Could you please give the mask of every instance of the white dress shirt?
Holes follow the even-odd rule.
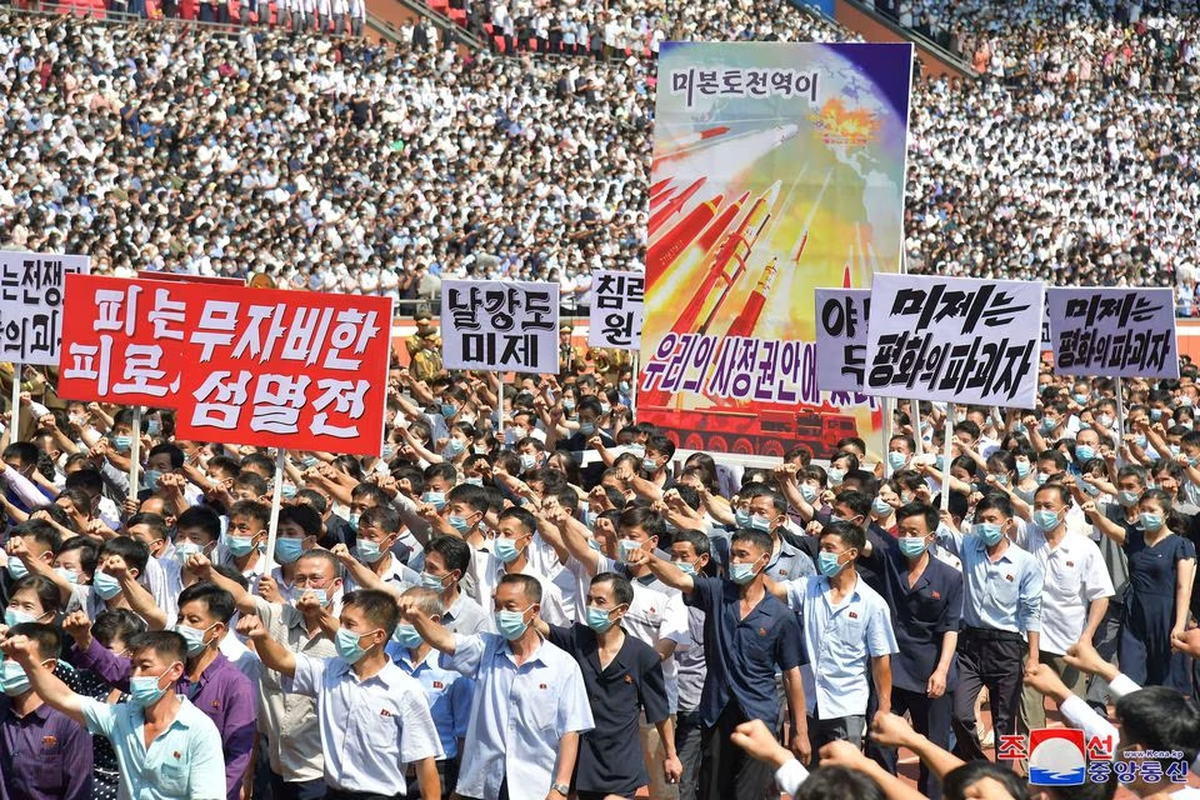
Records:
[[[518,667],[506,640],[497,634],[486,633],[469,636],[455,635],[455,655],[441,655],[440,664],[477,681],[466,740],[474,744],[465,748],[456,793],[469,797],[487,798],[499,796],[501,784],[507,779],[509,800],[543,800],[551,791],[561,738],[568,732],[587,732],[595,726],[581,671],[574,657],[543,640],[537,650]]]

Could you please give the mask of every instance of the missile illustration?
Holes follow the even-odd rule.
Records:
[[[726,126],[719,126],[687,135],[678,139],[673,142],[677,150],[695,145],[708,140],[722,135],[728,132],[730,128]]]
[[[778,146],[795,137],[799,131],[799,127],[793,123],[776,127],[773,132],[773,146]]]
[[[724,199],[723,195],[718,195],[699,205],[690,212],[677,224],[652,243],[649,247],[647,257],[647,271],[660,274],[668,268],[704,230],[716,215]]]
[[[682,250],[671,263],[664,265],[662,273],[647,269],[646,290],[652,288],[665,276],[666,272],[675,262],[679,262],[678,269],[685,275],[690,275],[703,257],[721,240],[726,231],[737,217],[750,195],[747,190],[734,203],[724,208],[708,227],[702,232],[693,245]],[[651,247],[656,246],[657,240]]]
[[[777,265],[778,257],[773,257],[769,263],[765,266],[758,283],[750,295],[746,305],[731,325],[727,336],[747,337],[752,334],[765,306],[766,299],[770,293],[778,271]]]
[[[648,222],[648,232],[652,237],[661,226],[682,209],[686,203],[699,189],[706,181],[706,177],[700,177],[690,185],[682,192],[671,197],[662,208],[652,214]]]
[[[652,197],[668,188],[672,182],[673,178],[669,177],[656,182],[650,186],[649,192],[649,196]]]
[[[807,242],[809,232],[806,228],[799,243],[797,251],[792,260],[794,264],[799,264]]]
[[[701,285],[673,327],[676,332],[687,332],[693,330],[708,302],[718,281],[722,281],[724,285],[719,291],[699,331],[704,332],[727,297],[732,286],[740,279],[746,268],[746,261],[772,214],[772,208],[778,197],[782,181],[776,181],[764,194],[759,197],[733,233],[721,244]]]

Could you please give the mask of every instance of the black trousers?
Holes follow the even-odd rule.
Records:
[[[772,767],[751,757],[731,742],[730,737],[738,725],[748,720],[741,710],[736,700],[731,700],[713,727],[703,728],[701,747],[709,756],[707,781],[702,782],[700,787],[701,797],[707,800],[762,800],[773,781],[774,771]]]
[[[958,645],[959,680],[953,696],[953,728],[956,739],[954,754],[967,761],[987,759],[977,737],[974,704],[982,688],[988,687],[995,739],[998,747],[1002,736],[1014,734],[1022,690],[1023,661],[1028,648],[1019,634],[989,629],[967,628],[961,632]]]
[[[953,700],[953,695],[950,691],[935,699],[930,699],[924,691],[918,692],[892,686],[892,713],[902,716],[907,712],[911,718],[914,730],[925,736],[934,744],[944,749],[949,749]],[[885,748],[868,739],[867,753],[894,775],[897,770],[897,751],[892,748]],[[930,800],[941,800],[942,793],[940,782],[933,776],[922,761],[920,767],[918,789]]]

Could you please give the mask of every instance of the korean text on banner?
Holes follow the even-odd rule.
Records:
[[[645,276],[640,273],[604,270],[593,273],[590,303],[588,345],[595,347],[632,350],[639,350],[642,332]]]
[[[73,276],[69,281],[59,394],[74,399],[97,399],[178,409],[176,429],[180,437],[208,441],[378,455],[382,442],[390,342],[391,300],[386,298],[242,288],[215,288],[209,285]]]
[[[865,384],[864,372],[868,339],[867,328],[870,305],[871,289],[817,288],[815,306],[817,317],[816,339],[817,343],[817,386],[822,391],[844,391],[863,392]]]
[[[816,457],[829,457],[846,436],[874,437],[883,429],[879,402],[860,391],[830,390],[818,380],[818,326],[813,304],[817,287],[868,288],[876,274],[899,271],[902,248],[904,179],[912,56],[911,44],[731,43],[665,43],[660,50],[646,267],[645,316],[640,354],[638,418],[662,427],[681,446],[691,449],[778,456],[794,446],[806,446]]]
[[[91,261],[85,256],[0,251],[0,360],[35,365],[58,365],[62,333],[63,305],[66,276],[70,274],[89,274]]]
[[[1179,370],[1173,290],[1169,288],[1081,288],[1050,288],[1047,293],[1055,374],[1070,376],[1140,377],[1178,379]]]
[[[879,275],[873,286],[868,332],[867,391],[881,396],[935,400],[959,403],[1031,408],[1035,406],[1045,286],[1040,282],[983,280],[906,275]]]
[[[559,369],[558,356],[559,285],[555,283],[455,280],[444,280],[441,291],[441,329],[444,365],[447,369],[480,370],[526,373],[557,373]]]

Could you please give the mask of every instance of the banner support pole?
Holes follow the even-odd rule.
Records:
[[[17,442],[19,439],[19,426],[21,383],[21,376],[23,369],[23,364],[13,361],[12,366],[13,370],[10,417],[9,427],[11,432],[10,435],[10,442]]]
[[[133,419],[132,424],[133,430],[131,441],[129,479],[129,499],[136,501],[139,493],[141,437],[142,409],[140,405],[134,405],[133,410]]]
[[[280,447],[277,451],[269,521],[268,536],[263,575],[271,575],[275,565],[275,559],[274,554],[278,528],[286,457],[287,450]]]
[[[953,430],[955,423],[955,405],[949,401],[946,405],[946,417],[944,425],[945,432],[944,436],[943,453],[944,460],[942,474],[943,478],[941,486],[941,510],[948,511],[948,507],[950,488],[950,470],[952,459]]]

